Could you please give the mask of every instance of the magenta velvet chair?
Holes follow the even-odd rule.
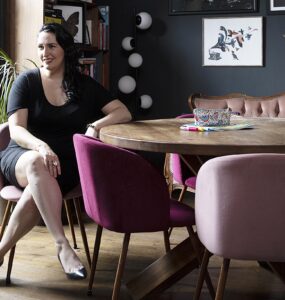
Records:
[[[284,186],[285,180],[285,154],[244,154],[226,156],[212,159],[206,162],[201,168],[198,174],[196,187],[195,208],[196,225],[199,238],[206,248],[202,263],[201,270],[194,299],[199,299],[205,273],[211,253],[223,257],[223,261],[216,295],[216,299],[223,299],[223,297],[230,259],[267,261],[274,262],[285,262],[285,238],[284,234],[285,222],[285,190]]]
[[[115,232],[124,233],[124,238],[123,245],[118,265],[113,291],[112,299],[118,299],[119,295],[121,278],[122,278],[131,233],[142,232],[150,232],[163,231],[167,233],[168,227],[187,227],[193,246],[196,251],[197,259],[200,259],[199,241],[197,240],[192,227],[195,223],[194,216],[194,211],[191,207],[170,199],[166,183],[162,175],[148,162],[136,153],[120,148],[105,144],[96,139],[81,135],[77,133],[74,137],[74,141],[84,201],[86,212],[97,224],[97,230],[94,248],[91,271],[88,290],[88,294],[92,295],[92,289],[100,245],[102,230],[104,228]]]
[[[85,252],[87,259],[89,265],[91,265],[91,258],[84,224],[82,219],[82,215],[80,205],[80,198],[82,197],[82,193],[80,185],[79,185],[73,189],[63,196],[63,202],[65,206],[66,212],[67,217],[73,241],[74,248],[77,249],[77,244],[75,234],[73,221],[71,213],[70,203],[69,203],[72,199],[74,204],[77,218],[80,229]],[[7,202],[1,225],[0,236],[0,240],[1,240],[9,220],[11,214],[15,206],[20,198],[22,194],[22,190],[6,182],[0,170],[0,200],[4,200]],[[6,148],[10,140],[10,134],[9,130],[8,123],[0,124],[0,151]],[[6,283],[9,284],[11,280],[10,280],[15,250],[15,246],[10,250],[9,258],[6,279]]]

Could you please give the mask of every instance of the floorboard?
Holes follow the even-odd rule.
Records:
[[[103,231],[102,246],[98,263],[98,271],[95,276],[93,296],[89,297],[86,295],[88,280],[78,281],[71,281],[66,278],[57,259],[54,242],[44,226],[37,226],[17,244],[14,264],[11,277],[12,283],[9,287],[5,285],[5,278],[7,266],[7,256],[0,270],[0,299],[6,300],[30,300],[34,299],[47,300],[62,300],[93,299],[111,299],[112,288],[119,251],[122,241],[122,235],[105,230]],[[232,261],[226,288],[225,299],[236,300],[285,300],[285,285],[272,273],[259,266],[256,262]],[[124,284],[144,268],[164,253],[162,233],[155,233],[147,234],[142,233],[131,236],[130,248],[121,291],[121,300],[132,300]],[[158,295],[151,297],[156,300],[181,300],[192,299],[197,275],[197,270],[185,277],[169,289]],[[212,256],[210,263],[210,271],[214,284],[216,285],[221,259]],[[172,236],[172,242],[173,246],[180,242],[188,235],[184,229],[174,229]],[[95,225],[89,221],[86,226],[89,244],[92,253],[94,239]],[[77,251],[83,262],[87,265],[82,243],[80,237],[78,241],[79,248]],[[200,300],[211,300],[205,286]],[[77,225],[76,230],[76,237],[81,236]],[[70,239],[68,227],[64,227],[69,238]]]

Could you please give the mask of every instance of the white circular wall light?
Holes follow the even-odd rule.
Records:
[[[140,29],[145,30],[149,28],[151,26],[152,22],[152,18],[150,14],[146,12],[141,12],[136,15],[136,26]]]
[[[140,99],[141,101],[141,108],[146,109],[150,108],[151,107],[153,102],[152,98],[148,95],[141,95]]]
[[[134,78],[128,75],[127,75],[120,78],[118,83],[118,87],[120,91],[126,94],[132,93],[135,90],[136,86],[136,82]]]
[[[133,53],[129,56],[128,61],[129,65],[134,68],[137,68],[141,66],[143,61],[143,60],[142,56],[138,53]]]
[[[135,45],[135,39],[132,37],[129,36],[125,37],[122,41],[122,48],[127,51],[130,51],[134,49]]]

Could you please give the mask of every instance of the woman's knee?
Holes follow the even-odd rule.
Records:
[[[46,169],[43,158],[42,157],[39,153],[35,152],[37,154],[32,155],[26,165],[26,170],[27,174],[35,173],[37,174],[43,172],[41,171],[46,171]]]
[[[24,153],[19,159],[16,165],[15,174],[16,172],[16,177],[20,185],[25,186],[28,184],[28,176],[33,174],[34,175],[39,175],[43,172],[47,170],[46,169],[43,158],[42,157],[38,152],[34,151],[29,151],[25,153]]]

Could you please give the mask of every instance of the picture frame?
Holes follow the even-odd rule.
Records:
[[[224,14],[231,13],[248,13],[257,11],[257,0],[243,0],[237,1],[221,0],[217,1],[211,0],[169,0],[169,15],[197,14],[219,14],[226,13]]]
[[[283,0],[268,0],[267,5],[268,3],[268,10],[267,8],[268,14],[285,14],[285,1]]]
[[[203,18],[202,21],[202,66],[263,66],[263,17],[257,16],[259,17],[245,17],[223,18]]]
[[[57,5],[54,5],[54,9],[57,9],[62,11],[62,24],[71,34],[74,38],[74,40],[76,44],[85,44],[85,32],[86,28],[85,21],[85,8],[84,3],[68,1],[57,1]]]

